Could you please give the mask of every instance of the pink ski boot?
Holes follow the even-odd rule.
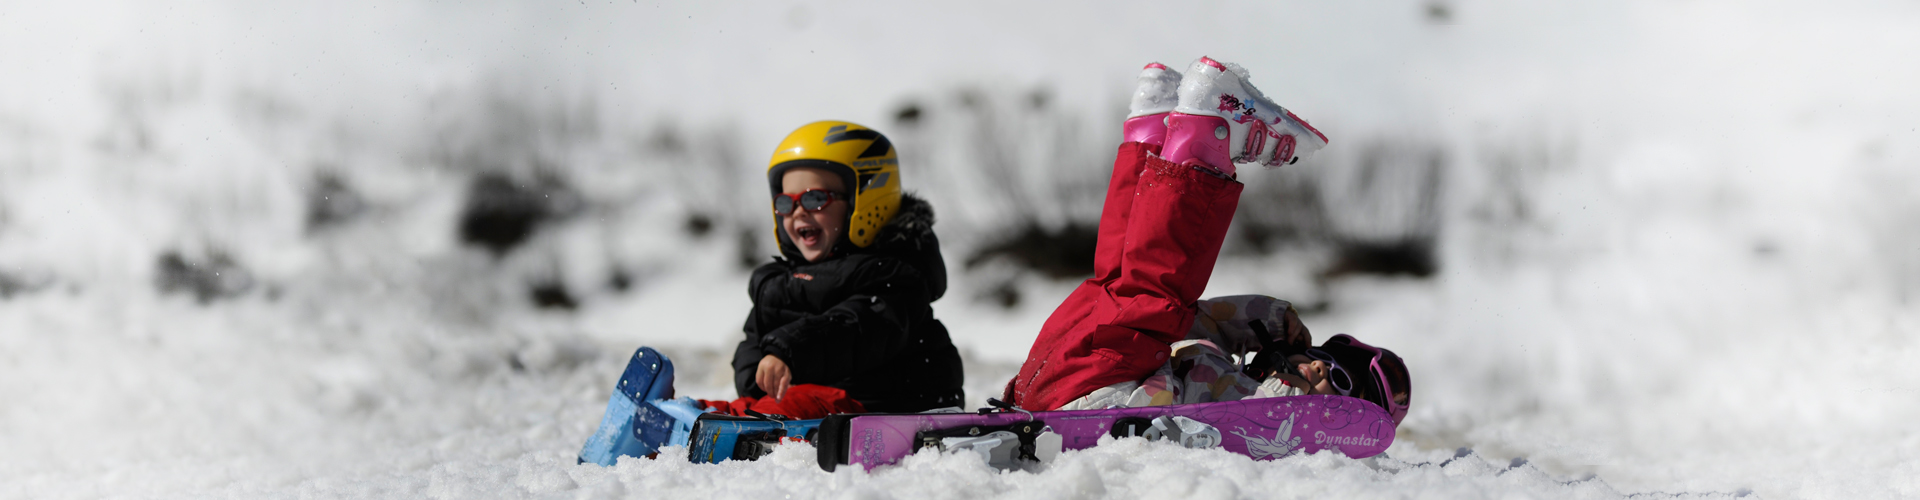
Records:
[[[1167,119],[1167,133],[1162,158],[1177,163],[1194,163],[1215,169],[1230,178],[1235,172],[1234,163],[1256,163],[1271,167],[1278,167],[1305,159],[1328,143],[1326,137],[1304,121],[1267,98],[1250,84],[1245,70],[1236,65],[1230,66],[1203,56],[1191,65],[1178,90],[1178,103]]]
[[[1177,91],[1183,75],[1155,62],[1146,65],[1138,76],[1139,82],[1130,104],[1130,112],[1123,126],[1123,142],[1137,142],[1158,146],[1163,145],[1167,130],[1165,119],[1177,104]]]

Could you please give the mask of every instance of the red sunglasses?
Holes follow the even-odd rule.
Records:
[[[800,193],[795,194],[781,193],[775,193],[772,200],[775,213],[783,216],[791,214],[797,207],[810,211],[819,211],[829,206],[836,200],[841,199],[842,195],[834,192],[818,189],[811,189]]]

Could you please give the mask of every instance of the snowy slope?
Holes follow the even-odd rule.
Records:
[[[1575,5],[1466,0],[1443,2],[1205,2],[1171,11],[1165,2],[990,2],[959,6],[778,2],[707,6],[603,2],[333,5],[316,2],[0,3],[0,476],[0,497],[919,498],[1625,497],[1631,494],[1840,498],[1920,497],[1920,346],[1920,131],[1920,70],[1905,62],[1920,51],[1920,4],[1891,1],[1633,1]],[[1209,294],[1266,293],[1331,305],[1306,319],[1319,335],[1347,332],[1406,355],[1420,387],[1413,412],[1386,456],[1360,461],[1318,455],[1268,462],[1128,441],[1071,455],[1044,471],[998,473],[962,458],[926,456],[874,473],[817,471],[808,447],[791,444],[762,462],[696,466],[669,459],[602,468],[572,464],[626,352],[656,344],[681,362],[683,395],[729,395],[725,363],[746,303],[733,231],[771,251],[756,217],[758,161],[788,128],[823,117],[890,125],[905,102],[950,112],[971,88],[1006,107],[983,124],[1060,139],[1010,153],[1071,172],[1020,171],[1023,182],[1054,182],[1099,167],[1134,70],[1149,60],[1181,65],[1202,53],[1250,67],[1259,86],[1334,138],[1317,162],[1251,178],[1354,165],[1368,144],[1422,144],[1445,157],[1438,274],[1429,279],[1350,277],[1317,286],[1308,275],[1321,254],[1234,255],[1220,265]],[[969,398],[992,396],[1070,283],[1016,275],[1024,301],[1008,311],[986,302],[992,266],[961,277],[938,309],[968,356]],[[517,250],[500,258],[461,244],[454,229],[473,178],[481,172],[563,177],[579,200]],[[955,275],[961,249],[988,239],[1001,212],[967,172],[928,171],[906,179],[936,201]],[[977,129],[931,118],[927,131],[898,134],[935,164],[967,164]],[[202,266],[208,299],[161,291],[167,254]],[[312,223],[312,196],[327,177],[347,180],[336,222]],[[527,283],[558,283],[575,292],[576,310],[535,309],[526,299]],[[716,216],[721,230],[696,237],[683,228],[691,214]],[[1332,202],[1358,219],[1382,201],[1362,196]],[[1065,202],[1038,217],[1053,224],[1084,209]],[[1019,102],[1043,94],[1049,115],[1022,115]]]

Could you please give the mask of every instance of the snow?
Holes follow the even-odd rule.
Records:
[[[1150,2],[996,2],[956,9],[882,2],[661,5],[624,2],[364,4],[207,1],[168,3],[108,1],[0,5],[0,324],[0,497],[946,498],[1679,497],[1920,498],[1920,345],[1920,169],[1920,70],[1904,62],[1920,51],[1920,5],[1888,0],[1547,3],[1489,0],[1402,2],[1216,2],[1197,10]],[[908,159],[934,164],[1061,165],[994,172],[1065,193],[1106,155],[1139,66],[1155,59],[1177,69],[1202,54],[1249,67],[1261,89],[1332,137],[1312,164],[1245,172],[1250,181],[1317,170],[1331,186],[1365,186],[1340,170],[1371,144],[1411,144],[1445,153],[1439,273],[1432,278],[1350,277],[1315,286],[1312,251],[1228,256],[1208,293],[1264,293],[1332,306],[1305,319],[1318,335],[1347,332],[1406,356],[1419,386],[1412,412],[1386,455],[1361,461],[1320,454],[1269,462],[1129,440],[1071,453],[1045,469],[999,473],[961,457],[921,456],[879,471],[820,472],[807,445],[787,445],[760,462],[692,466],[674,454],[603,468],[572,463],[628,351],[658,345],[681,365],[682,395],[730,395],[726,361],[747,304],[731,221],[762,224],[757,162],[788,128],[820,118],[849,119],[889,130],[902,103],[968,116],[892,133]],[[955,288],[936,306],[968,358],[968,395],[977,405],[1011,375],[1042,319],[1072,285],[993,265],[964,270],[960,250],[980,243],[1011,208],[992,203],[999,185],[959,171],[931,169],[905,180],[939,206]],[[472,174],[564,175],[584,202],[501,259],[458,243],[454,228]],[[249,283],[208,300],[156,291],[156,258],[168,251],[197,263],[228,255]],[[346,178],[362,201],[343,224],[309,227],[306,195],[322,173]],[[1086,216],[1097,201],[1066,196],[1025,201],[1045,225]],[[531,308],[524,286],[549,280],[577,291],[572,313]],[[1381,191],[1329,192],[1364,232]],[[1004,278],[1025,298],[1010,310],[979,300]],[[718,218],[716,233],[696,238],[681,228],[694,212]],[[1008,151],[982,152],[975,145],[1006,137],[1044,137]],[[973,109],[949,99],[965,88],[987,100]],[[603,284],[615,270],[632,279],[625,292]],[[770,254],[764,224],[743,232]],[[1042,95],[1049,113],[1022,112]]]

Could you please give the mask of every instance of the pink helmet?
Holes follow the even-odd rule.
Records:
[[[1380,406],[1388,411],[1397,425],[1404,419],[1411,401],[1410,375],[1404,362],[1392,351],[1371,346],[1345,334],[1334,336],[1318,347],[1310,349],[1308,355],[1318,358],[1323,353],[1333,362],[1335,371],[1345,372],[1339,377],[1332,377],[1336,389],[1343,394],[1363,399]]]

